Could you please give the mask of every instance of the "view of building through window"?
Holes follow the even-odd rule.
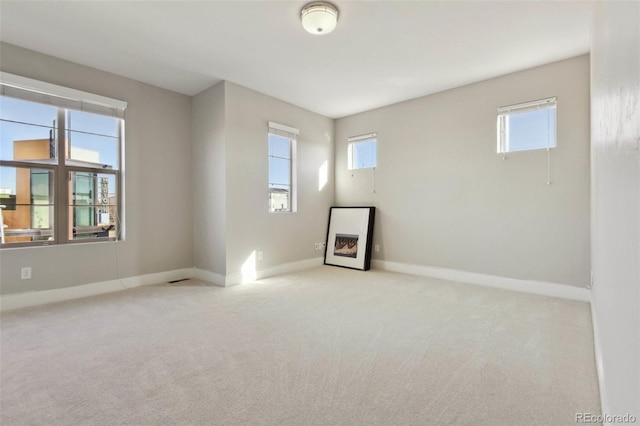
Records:
[[[292,182],[291,178],[292,166],[292,143],[291,139],[287,137],[269,133],[268,137],[269,151],[269,211],[274,212],[286,212],[291,211]]]
[[[120,118],[61,108],[6,96],[0,96],[0,197],[3,244],[43,242],[52,243],[83,239],[115,239],[118,234],[118,192],[120,163],[121,127]],[[58,235],[60,220],[64,221],[66,235]],[[60,130],[65,137],[63,143],[59,142],[58,137]],[[61,180],[69,182],[61,191]]]

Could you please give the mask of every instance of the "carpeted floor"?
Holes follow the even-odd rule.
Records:
[[[210,287],[196,281],[159,285],[6,313],[1,318],[0,422],[3,426],[24,425],[508,425],[575,425],[576,413],[600,413],[589,306],[583,303],[379,271],[361,272],[327,266],[229,288]]]

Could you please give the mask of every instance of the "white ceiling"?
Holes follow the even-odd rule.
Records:
[[[330,117],[336,118],[589,52],[592,1],[334,1],[340,12],[338,27],[333,33],[322,36],[309,35],[301,27],[299,13],[306,1],[82,1],[2,1],[0,5],[0,39],[6,42],[145,82],[188,95],[196,94],[221,80],[228,80]]]

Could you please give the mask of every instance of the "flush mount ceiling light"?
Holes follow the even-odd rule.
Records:
[[[327,34],[333,31],[337,25],[338,11],[335,6],[327,2],[313,2],[304,6],[301,12],[301,19],[304,29],[310,33],[317,35]]]

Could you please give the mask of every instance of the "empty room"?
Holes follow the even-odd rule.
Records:
[[[640,423],[640,1],[14,1],[0,0],[0,424],[9,425],[551,425]]]

